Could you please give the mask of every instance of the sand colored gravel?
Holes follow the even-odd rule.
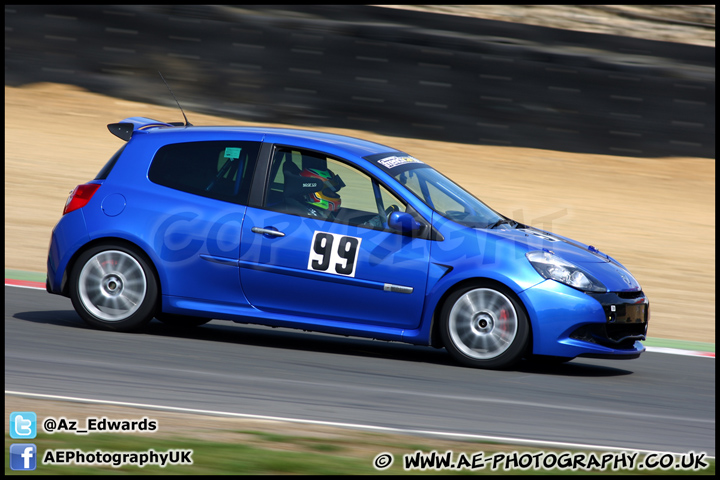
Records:
[[[650,337],[715,342],[715,160],[694,158],[639,158],[581,154],[521,148],[467,145],[388,137],[364,132],[325,129],[394,146],[436,167],[500,212],[515,219],[593,245],[624,263],[640,282],[651,301]],[[48,243],[53,225],[58,221],[68,194],[76,185],[91,180],[122,142],[107,131],[106,125],[131,116],[145,116],[166,121],[182,121],[179,110],[113,99],[68,85],[34,84],[18,88],[5,86],[5,268],[44,272]],[[244,123],[187,112],[193,125],[240,124]]]

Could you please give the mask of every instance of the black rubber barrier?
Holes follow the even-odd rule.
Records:
[[[5,79],[7,86],[47,81],[74,84],[104,94],[170,106],[175,103],[156,72],[161,71],[184,108],[250,121],[283,123],[312,128],[327,126],[367,130],[384,134],[474,144],[507,145],[591,153],[654,157],[677,156],[715,157],[715,48],[587,33],[454,16],[363,6],[66,6],[5,5]],[[179,110],[176,118],[159,120],[183,121]]]

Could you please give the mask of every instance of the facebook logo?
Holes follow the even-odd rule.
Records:
[[[27,471],[36,469],[37,459],[36,461],[37,453],[37,447],[33,444],[12,444],[10,447],[10,466],[12,470],[22,470]]]
[[[32,439],[36,437],[36,426],[37,420],[35,412],[12,412],[10,416],[10,437],[16,439]]]

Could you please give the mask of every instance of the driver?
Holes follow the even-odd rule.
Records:
[[[341,203],[341,198],[337,192],[345,185],[341,178],[328,169],[312,168],[305,168],[300,172],[300,176],[304,178],[318,180],[319,190],[306,193],[301,200],[306,204],[308,216],[313,216],[325,219],[335,212],[339,210]],[[310,185],[310,182],[305,183]]]
[[[340,209],[341,201],[338,191],[346,185],[338,176],[329,170],[326,163],[311,157],[303,157],[303,167],[302,171],[292,160],[285,160],[283,164],[283,171],[285,179],[284,194],[285,208],[290,212],[311,217],[316,217],[324,220],[330,218]]]

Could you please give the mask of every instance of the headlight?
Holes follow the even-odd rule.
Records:
[[[576,265],[568,261],[563,259],[551,252],[543,250],[544,251],[531,251],[526,254],[527,258],[540,275],[547,279],[551,279],[572,287],[582,291],[591,292],[607,292],[607,288],[598,280],[589,273]]]

